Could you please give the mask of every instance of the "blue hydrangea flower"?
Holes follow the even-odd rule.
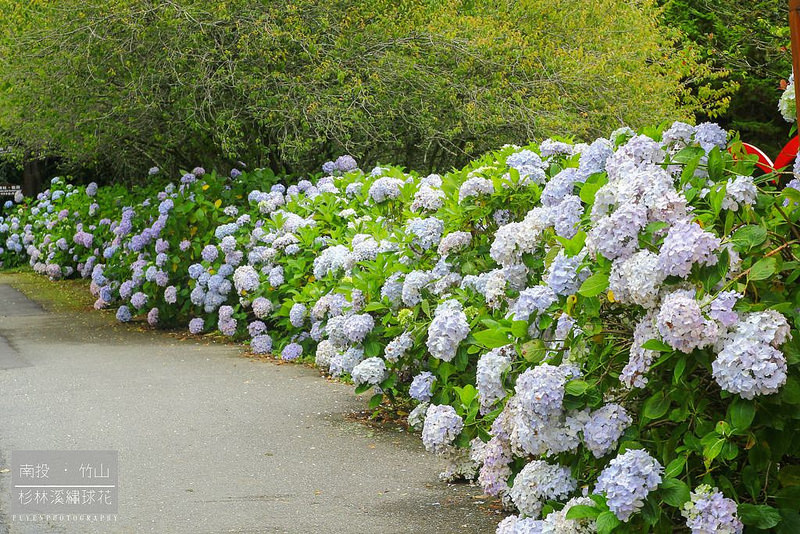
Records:
[[[577,481],[572,477],[568,468],[563,466],[550,464],[542,460],[534,460],[526,465],[517,475],[510,491],[510,496],[515,505],[522,515],[534,518],[538,517],[545,502],[549,500],[563,499],[576,489]]]
[[[307,314],[307,307],[301,303],[295,303],[292,307],[289,315],[290,323],[297,328],[302,327],[305,321],[305,318]]]
[[[257,354],[264,354],[269,353],[272,349],[272,340],[270,336],[266,334],[257,334],[251,341],[250,346],[252,351]]]
[[[449,362],[455,357],[459,344],[469,335],[470,327],[461,305],[458,301],[452,299],[441,303],[437,308],[428,330],[427,346],[431,356]]]
[[[463,421],[452,406],[446,405],[432,405],[427,409],[422,435],[423,444],[428,452],[441,453],[446,452],[463,428]]]
[[[380,357],[372,357],[364,360],[359,363],[353,368],[352,373],[353,382],[357,385],[368,384],[378,387],[385,379],[387,372],[385,363]]]
[[[409,394],[412,398],[422,402],[428,402],[432,397],[432,388],[435,381],[435,377],[430,371],[424,371],[414,377],[409,388]]]
[[[692,492],[690,501],[685,504],[681,513],[686,520],[686,526],[691,529],[692,534],[742,534],[744,526],[737,516],[737,505],[735,501],[726,497],[716,488],[711,488],[707,483],[699,486]]]
[[[281,353],[281,358],[286,361],[295,360],[301,356],[303,351],[302,346],[296,343],[290,343],[284,347]]]
[[[593,454],[596,458],[600,458],[609,452],[615,447],[625,429],[631,424],[632,420],[623,407],[615,403],[609,403],[597,410],[591,412],[589,421],[585,424],[583,431],[585,445]]]
[[[614,458],[598,477],[595,493],[604,493],[610,510],[622,521],[627,522],[631,516],[642,508],[647,495],[658,487],[662,480],[661,474],[663,470],[662,466],[644,450],[632,449]]]
[[[124,305],[119,307],[116,313],[116,317],[118,321],[123,322],[129,322],[132,318],[130,310],[127,306]]]
[[[191,334],[198,334],[202,332],[204,328],[204,319],[200,318],[194,318],[190,320],[188,327]]]

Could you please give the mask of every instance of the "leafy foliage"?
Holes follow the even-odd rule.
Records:
[[[657,24],[653,2],[564,2],[553,0],[444,2],[367,0],[264,2],[242,0],[220,3],[125,0],[106,2],[66,0],[59,2],[0,2],[5,21],[0,36],[0,127],[3,145],[14,145],[18,158],[54,156],[97,171],[97,179],[137,177],[154,164],[172,173],[201,160],[225,173],[238,160],[279,171],[308,171],[322,158],[346,152],[368,161],[392,161],[418,169],[449,168],[501,144],[557,134],[590,137],[623,123],[638,127],[661,120],[690,117],[720,99],[720,92],[687,93],[684,82],[710,72],[688,51],[675,51],[670,33]]]

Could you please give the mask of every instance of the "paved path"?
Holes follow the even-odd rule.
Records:
[[[351,386],[325,381],[315,370],[298,365],[281,365],[248,359],[235,347],[114,324],[107,315],[85,311],[44,311],[0,277],[0,533],[61,532],[254,533],[440,533],[492,532],[498,519],[476,503],[480,490],[463,485],[449,486],[437,480],[442,463],[422,450],[418,437],[396,430],[377,430],[346,420],[346,413],[364,408],[364,399],[354,398]],[[120,490],[118,518],[115,524],[52,522],[25,523],[13,520],[9,512],[10,475],[6,470],[11,450],[119,450]]]

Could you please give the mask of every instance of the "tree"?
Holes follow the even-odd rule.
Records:
[[[324,159],[347,152],[368,163],[390,161],[422,169],[446,168],[502,144],[572,134],[588,138],[626,124],[634,127],[660,120],[687,118],[720,98],[720,91],[689,94],[685,82],[710,73],[689,51],[675,49],[671,33],[658,25],[653,1],[628,2],[605,0],[590,3],[537,0],[493,2],[483,1],[293,0],[286,2],[234,0],[223,3],[185,0],[143,0],[32,2],[21,5],[11,0],[0,0],[1,7],[13,14],[0,35],[0,132],[22,152],[51,156],[116,177],[140,176],[153,164],[172,170],[203,164],[225,169],[239,161],[295,173],[316,169]]]
[[[730,98],[730,105],[721,113],[700,111],[699,120],[710,118],[715,119],[727,128],[738,130],[743,140],[757,145],[774,156],[787,141],[789,127],[776,108],[782,87],[779,82],[788,78],[792,71],[786,3],[775,0],[761,0],[746,2],[731,0],[662,0],[664,21],[683,32],[685,43],[697,49],[701,59],[715,71],[727,75],[724,79],[733,92]],[[721,86],[722,80],[705,78],[698,81],[698,86]]]

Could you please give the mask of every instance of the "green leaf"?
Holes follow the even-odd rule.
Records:
[[[651,339],[642,344],[642,348],[647,350],[651,350],[661,352],[673,352],[675,349],[663,342],[657,339]]]
[[[609,285],[609,278],[607,274],[603,273],[596,273],[585,280],[582,284],[578,292],[580,294],[585,297],[593,297],[598,295],[604,291]]]
[[[556,238],[562,245],[567,256],[572,257],[578,254],[583,249],[587,235],[582,229],[571,239],[566,239],[556,235]]]
[[[385,309],[386,307],[382,302],[378,301],[374,301],[369,303],[363,308],[363,312],[377,311],[378,310]]]
[[[694,160],[698,161],[705,155],[705,151],[700,147],[694,146],[690,146],[682,149],[678,152],[671,158],[673,162],[686,164]]]
[[[715,437],[704,444],[703,450],[704,462],[707,468],[708,468],[716,457],[721,453],[726,441],[725,437]]]
[[[784,488],[778,492],[775,498],[776,506],[787,509],[800,510],[800,486],[792,486]]]
[[[599,514],[596,521],[596,525],[598,534],[608,534],[612,532],[621,522],[611,511],[606,511]]]
[[[741,521],[746,525],[762,529],[767,529],[776,526],[781,520],[780,513],[776,509],[766,505],[755,505],[747,503],[743,503],[738,505],[738,514]]]
[[[524,359],[528,362],[534,364],[541,362],[544,358],[547,352],[547,349],[543,342],[539,338],[525,343],[522,347],[522,354]]]
[[[503,331],[495,329],[489,329],[477,332],[473,336],[477,342],[489,348],[499,348],[510,343],[507,333]]]
[[[673,383],[678,384],[685,370],[687,362],[687,357],[681,357],[675,364],[673,375]]]
[[[738,430],[745,430],[749,428],[755,416],[755,406],[753,402],[738,397],[737,396],[729,407],[731,424]]]
[[[724,162],[719,147],[714,147],[709,153],[707,167],[709,178],[715,182],[720,182],[723,178]]]
[[[587,205],[593,205],[596,193],[600,188],[608,182],[608,177],[604,174],[598,174],[589,177],[581,188],[579,195],[580,199]]]
[[[658,392],[652,396],[645,402],[643,412],[644,416],[654,420],[659,418],[666,414],[670,406],[671,400],[662,392]]]
[[[682,473],[686,464],[686,456],[679,456],[670,462],[665,469],[665,473],[664,474],[665,478],[674,478]]]
[[[782,486],[800,486],[800,465],[786,465],[782,466],[778,474],[778,478]]]
[[[792,375],[787,380],[784,386],[780,389],[779,397],[782,403],[786,404],[795,405],[800,404],[800,381]]]
[[[383,398],[383,393],[379,393],[374,395],[371,397],[368,405],[370,409],[374,409],[378,407],[381,403]]]
[[[421,302],[421,306],[423,311],[427,317],[431,317],[430,309],[430,305],[427,300],[423,299]]]
[[[768,258],[763,258],[757,262],[752,266],[748,275],[749,279],[754,281],[767,279],[776,271],[776,259],[773,257],[766,257]]]
[[[800,513],[796,510],[781,509],[780,514],[782,519],[776,529],[776,534],[797,534],[800,530]]]
[[[766,228],[758,225],[746,225],[736,230],[732,236],[732,240],[735,246],[740,250],[747,250],[761,244],[766,240],[767,234]]]
[[[565,388],[565,392],[570,395],[579,396],[586,392],[590,388],[590,384],[582,380],[572,380],[566,384]]]
[[[726,194],[726,187],[724,183],[723,184],[719,184],[712,187],[708,195],[709,200],[715,215],[719,214],[721,210],[722,204]]]
[[[475,387],[470,384],[468,384],[462,388],[455,388],[459,395],[461,401],[464,406],[469,406],[472,402],[477,396],[478,392]]]
[[[672,506],[680,509],[684,504],[690,500],[690,488],[686,483],[674,478],[668,478],[661,484],[660,488],[663,501]]]
[[[358,394],[364,393],[372,387],[372,385],[368,383],[363,383],[355,388],[355,393]]]
[[[527,321],[516,321],[516,320],[512,322],[511,331],[513,336],[517,338],[524,338],[528,336],[528,331],[529,325]]]
[[[601,512],[596,508],[591,506],[585,505],[575,505],[570,507],[566,514],[566,519],[570,519],[574,520],[587,518],[594,519],[598,517]]]

